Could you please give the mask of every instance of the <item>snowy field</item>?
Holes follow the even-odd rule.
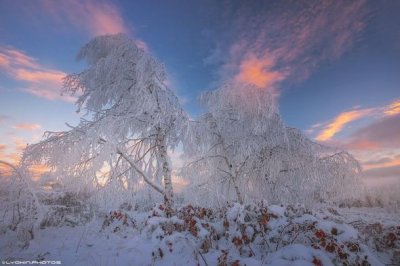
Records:
[[[290,206],[265,205],[261,203],[256,205],[231,204],[218,210],[214,210],[189,206],[181,207],[174,217],[166,218],[162,204],[144,213],[130,210],[129,206],[107,214],[100,214],[84,225],[74,225],[80,219],[72,215],[65,217],[61,226],[44,226],[35,232],[34,238],[26,246],[18,240],[16,231],[2,229],[0,241],[1,260],[18,261],[32,260],[43,261],[61,261],[63,265],[400,265],[400,216],[398,212],[377,208],[337,208],[322,205],[313,211],[300,206]]]

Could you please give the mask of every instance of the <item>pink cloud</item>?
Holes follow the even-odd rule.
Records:
[[[225,40],[206,61],[215,61],[220,58],[224,62],[221,71],[222,81],[231,78],[253,82],[255,80],[263,85],[276,87],[281,81],[295,82],[307,78],[320,63],[329,60],[335,60],[352,47],[357,37],[365,26],[365,0],[350,1],[328,0],[316,2],[308,1],[283,2],[273,5],[265,5],[268,9],[255,16],[252,9],[245,5],[235,14],[236,20],[228,26],[234,29],[234,40],[229,50],[225,48]],[[258,60],[248,61],[253,56]],[[253,80],[246,78],[254,76]]]
[[[22,130],[32,131],[36,130],[41,129],[41,126],[39,124],[31,123],[22,123],[18,124],[12,127],[15,129]]]
[[[63,81],[61,80],[67,75],[63,72],[54,70],[46,69],[48,70],[38,70],[20,69],[16,69],[14,78],[18,80],[19,80],[36,83],[45,82],[53,83],[55,84],[59,84]]]
[[[62,84],[63,83],[59,82],[56,87],[54,84],[44,84],[40,86],[39,85],[35,86],[31,86],[21,89],[24,91],[37,97],[49,100],[59,100],[70,103],[75,103],[77,97],[69,95],[61,94],[60,91]]]
[[[350,111],[340,113],[336,118],[327,123],[320,123],[313,126],[310,130],[313,131],[318,129],[319,133],[316,135],[316,139],[322,141],[326,144],[348,150],[359,160],[365,172],[364,177],[368,179],[375,180],[380,177],[400,177],[400,171],[398,171],[400,164],[400,123],[399,100],[396,100],[388,105],[365,109],[357,109]],[[362,124],[360,124],[348,134],[339,139],[335,139],[336,134],[345,129],[346,125],[360,119],[364,119]]]
[[[93,37],[101,35],[122,33],[129,34],[134,32],[133,27],[129,27],[125,22],[120,10],[116,5],[110,2],[90,0],[80,0],[58,1],[53,1],[50,0],[46,1],[42,1],[42,6],[47,15],[51,17],[58,27],[64,27],[66,24],[71,25],[78,30],[81,30]],[[148,52],[148,45],[142,40],[136,37],[134,41],[138,47]]]
[[[352,134],[350,136],[346,142],[346,146],[352,149],[368,150],[379,147],[380,148],[396,148],[400,151],[400,114],[381,118],[375,121],[364,127],[360,128]],[[374,143],[374,146],[358,146],[356,145],[361,142],[362,143]]]
[[[67,75],[67,74],[62,71],[46,67],[38,63],[36,59],[28,55],[24,52],[10,47],[0,47],[0,69],[10,77],[15,80],[23,82],[22,90],[35,96],[51,100],[60,100],[68,102],[74,102],[75,98],[71,96],[61,96],[62,78]]]
[[[53,19],[57,20],[61,23],[65,23],[67,21],[76,27],[84,30],[92,36],[102,35],[107,34],[126,33],[129,31],[123,20],[123,18],[118,8],[113,4],[101,1],[83,0],[72,0],[68,1],[42,1],[44,9]]]

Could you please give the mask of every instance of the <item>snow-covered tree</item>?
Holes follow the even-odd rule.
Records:
[[[225,85],[218,89],[203,94],[200,99],[207,109],[207,113],[200,117],[198,121],[192,122],[185,140],[186,153],[190,159],[183,172],[186,177],[191,179],[191,190],[200,192],[199,198],[209,200],[209,204],[232,200],[236,200],[241,203],[245,201],[266,199],[277,202],[293,202],[313,200],[314,195],[320,199],[330,197],[345,187],[349,180],[355,180],[355,176],[359,169],[357,161],[348,153],[329,148],[313,142],[305,137],[300,131],[286,126],[278,113],[274,97],[266,90],[249,85],[232,83]]]
[[[39,228],[39,223],[43,216],[43,210],[36,193],[36,188],[27,169],[25,169],[19,166],[15,166],[5,161],[0,160],[0,209],[1,213],[0,226],[0,232],[3,231],[4,227],[16,232],[18,241],[21,246],[26,247],[29,243],[30,240],[34,238],[34,231]]]
[[[89,67],[80,73],[68,75],[64,81],[63,93],[80,94],[76,102],[79,112],[82,108],[85,112],[78,126],[70,126],[70,131],[58,132],[47,132],[44,140],[27,148],[23,159],[25,163],[34,163],[43,162],[52,167],[58,177],[67,178],[79,188],[106,187],[136,193],[146,191],[145,184],[160,193],[169,207],[173,204],[173,190],[171,178],[171,166],[168,156],[167,150],[174,147],[178,144],[181,132],[185,125],[186,117],[174,92],[165,85],[165,71],[162,65],[149,54],[136,46],[134,41],[122,34],[96,37],[81,49],[78,55],[79,60],[84,59]]]

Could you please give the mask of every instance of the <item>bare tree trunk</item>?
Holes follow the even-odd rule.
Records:
[[[232,176],[232,179],[234,186],[237,196],[237,198],[240,204],[243,204],[244,203],[239,187],[237,183],[237,176]]]
[[[167,212],[172,212],[173,210],[174,201],[173,200],[174,196],[172,182],[171,168],[169,164],[168,159],[167,150],[164,135],[163,137],[160,133],[157,140],[158,144],[159,154],[160,163],[162,167],[163,176],[164,188],[164,198],[166,206]]]

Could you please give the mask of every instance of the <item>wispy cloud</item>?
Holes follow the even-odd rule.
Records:
[[[393,102],[388,106],[384,112],[385,115],[390,116],[398,114],[400,114],[400,99],[397,100]]]
[[[398,165],[392,165],[394,166],[375,168],[366,170],[363,174],[364,177],[367,178],[383,178],[394,177],[400,179],[400,164],[396,164]]]
[[[10,47],[0,47],[0,69],[4,71],[11,79],[22,82],[21,89],[22,90],[36,96],[50,100],[62,100],[68,102],[74,102],[75,98],[71,96],[61,96],[62,78],[67,75],[63,71],[52,69],[38,63],[38,60],[17,49]]]
[[[233,29],[233,40],[230,49],[224,48],[226,41],[222,41],[213,54],[205,61],[214,61],[219,58],[223,61],[221,69],[222,80],[233,78],[238,81],[248,82],[261,87],[275,86],[282,81],[295,82],[307,78],[323,61],[336,59],[352,47],[358,36],[365,26],[365,0],[347,1],[328,0],[315,2],[311,1],[278,2],[262,5],[256,10],[245,4],[240,8],[231,12],[231,16],[236,18],[229,25],[229,29]]]
[[[365,171],[363,175],[367,180],[376,180],[376,178],[400,178],[400,123],[399,100],[396,100],[386,106],[364,109],[360,109],[344,112],[328,123],[320,123],[312,127],[310,130],[320,129],[320,133],[316,135],[316,140],[323,141],[330,145],[336,146],[350,151],[360,162]],[[342,131],[348,124],[360,119],[364,119],[363,123],[358,124],[358,126],[340,138],[334,138],[336,134]]]
[[[398,115],[400,114],[400,100],[395,100],[386,106],[383,106],[371,108],[360,108],[360,106],[355,107],[356,109],[349,111],[345,111],[336,116],[334,119],[325,123],[319,123],[314,125],[309,129],[305,131],[310,134],[319,129],[319,133],[316,135],[315,139],[319,141],[331,141],[335,135],[343,130],[347,124],[349,124],[353,122],[367,117],[371,119],[369,125],[365,128],[358,130],[355,134],[354,140],[347,144],[349,149],[366,149],[378,147],[376,138],[372,139],[366,138],[360,138],[361,135],[367,135],[377,130],[383,130],[388,129],[394,126],[397,122],[392,120],[396,120]],[[394,125],[390,123],[395,123]]]
[[[373,122],[366,126],[360,128],[350,135],[346,141],[346,146],[353,149],[360,149],[367,150],[375,148],[395,148],[400,149],[400,114],[396,115],[383,117]],[[371,147],[365,146],[365,147],[354,145],[361,142],[374,143],[375,147]]]
[[[377,160],[364,162],[363,165],[365,170],[380,168],[384,168],[396,166],[400,166],[400,155],[396,155],[398,156],[390,157],[385,157]],[[400,178],[400,170],[398,173],[398,174]]]
[[[0,143],[0,158],[5,161],[11,164],[16,166],[19,164],[23,150],[25,149],[27,144],[23,139],[19,138],[14,138],[14,145],[13,152],[5,152],[11,148],[7,146]],[[51,169],[45,165],[40,164],[36,164],[28,167],[28,168],[33,180],[39,179],[41,175],[49,171]],[[5,175],[13,175],[12,169],[8,166],[0,163],[0,174]]]
[[[365,109],[363,110],[355,110],[344,112],[340,114],[332,120],[329,124],[325,126],[323,130],[317,135],[316,140],[321,141],[325,141],[329,140],[338,133],[348,124],[353,121],[357,120],[367,115],[371,114],[372,110],[373,109]]]
[[[124,32],[125,33],[129,31],[125,24],[121,14],[117,7],[113,4],[102,1],[82,0],[72,0],[68,1],[42,1],[45,10],[53,19],[61,21],[63,23],[67,22],[87,31],[92,36],[108,34],[112,34]]]
[[[36,130],[41,129],[41,126],[39,124],[31,123],[22,123],[18,124],[12,127],[15,129],[22,130],[32,131]]]
[[[134,31],[133,27],[129,27],[125,22],[121,11],[115,3],[103,1],[87,0],[52,1],[42,1],[44,11],[55,21],[60,25],[68,23],[68,24],[73,26],[78,30],[84,31],[92,37],[100,35],[122,33],[130,34]],[[149,50],[147,45],[142,39],[135,38],[135,42],[137,46],[145,50]]]

